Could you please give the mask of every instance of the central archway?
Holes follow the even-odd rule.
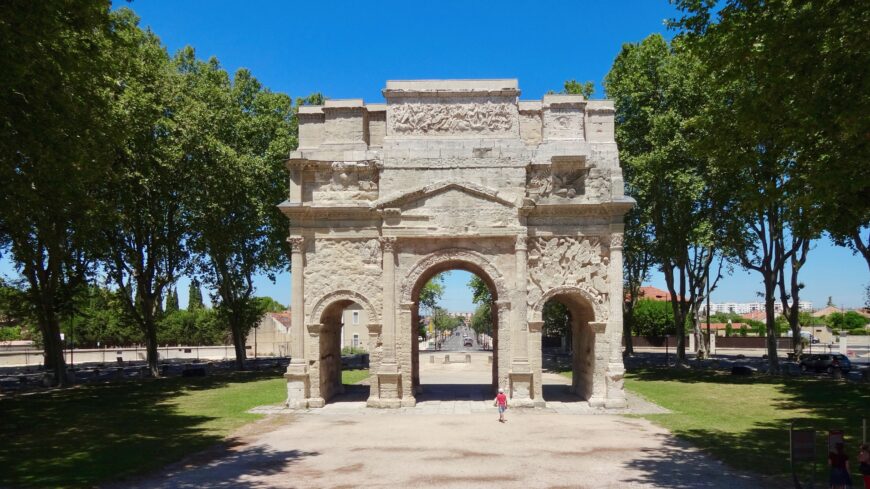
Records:
[[[416,395],[422,392],[420,377],[420,354],[416,331],[420,320],[419,307],[419,296],[424,285],[437,274],[453,270],[463,270],[478,276],[486,285],[492,297],[492,315],[493,331],[491,384],[493,388],[507,387],[507,368],[500,368],[499,349],[499,334],[507,334],[506,325],[499,321],[499,308],[504,306],[503,298],[508,298],[508,293],[502,275],[493,264],[481,254],[474,251],[460,248],[448,248],[430,254],[420,260],[411,268],[404,281],[401,291],[401,301],[405,304],[412,304],[410,317],[400,327],[410,329],[410,334],[404,336],[412,338],[410,347],[412,364],[411,388]],[[508,359],[502,358],[502,363]]]

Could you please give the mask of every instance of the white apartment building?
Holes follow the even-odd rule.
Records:
[[[733,302],[726,302],[722,303],[711,303],[710,308],[713,314],[720,313],[728,313],[745,314],[765,310],[764,303],[758,302],[739,303]],[[799,301],[799,310],[805,312],[812,312],[812,302],[808,301]],[[781,314],[783,310],[780,300],[774,303],[774,310],[777,314]],[[707,305],[704,303],[701,308],[702,313],[705,313]]]
[[[342,324],[340,341],[342,349],[346,347],[367,350],[367,331],[368,317],[366,312],[361,305],[353,303],[344,310],[342,316]]]

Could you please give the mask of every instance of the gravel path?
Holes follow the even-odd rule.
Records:
[[[476,367],[447,365],[420,371],[431,398],[422,395],[417,407],[398,410],[380,410],[364,408],[365,388],[351,389],[344,399],[319,410],[292,412],[271,406],[259,409],[272,415],[239,431],[231,447],[205,452],[139,481],[126,481],[117,487],[158,488],[344,488],[359,487],[468,488],[610,488],[747,489],[773,486],[752,476],[732,470],[644,419],[597,413],[582,402],[552,401],[546,409],[508,409],[508,423],[501,424],[490,400],[481,398],[488,390]],[[662,408],[632,395],[626,413],[665,412]],[[564,388],[567,378],[549,374],[545,380],[554,389]],[[448,380],[454,384],[437,384]]]

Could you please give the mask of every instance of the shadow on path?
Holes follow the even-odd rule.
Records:
[[[364,402],[368,399],[370,392],[370,386],[357,384],[344,384],[344,393],[337,395],[328,401],[330,404],[337,403],[347,403]]]
[[[416,395],[417,402],[436,401],[481,401],[488,400],[495,397],[495,392],[491,384],[422,384],[422,392]]]
[[[191,469],[184,466],[170,468],[163,476],[151,481],[138,484],[122,483],[116,487],[151,488],[167,488],[196,489],[204,487],[226,489],[237,489],[263,487],[271,487],[267,484],[250,480],[254,478],[278,474],[283,472],[292,465],[306,458],[320,455],[320,453],[295,450],[271,450],[261,446],[253,446],[244,449],[230,450],[214,462]],[[184,477],[178,477],[182,472]]]
[[[586,400],[569,391],[570,386],[561,384],[544,384],[542,387],[542,392],[544,400],[548,402],[579,403],[585,403]]]

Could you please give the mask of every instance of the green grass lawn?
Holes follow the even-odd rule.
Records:
[[[286,396],[286,385],[280,371],[263,372],[229,372],[203,378],[171,378],[80,386],[73,388],[0,399],[0,486],[82,487],[154,470],[191,454],[222,442],[239,427],[262,416],[245,412],[256,406],[282,403]],[[343,383],[355,383],[367,377],[368,370],[343,371]]]
[[[351,384],[355,384],[364,380],[368,379],[369,375],[369,369],[362,369],[360,370],[346,370],[342,372],[342,383],[347,385]]]
[[[820,482],[827,476],[825,442],[828,429],[842,429],[846,431],[847,450],[851,453],[854,466],[860,435],[862,417],[870,417],[870,386],[819,378],[801,378],[735,377],[719,372],[670,369],[648,369],[627,374],[625,383],[626,388],[672,411],[672,413],[643,416],[734,467],[782,479],[789,477],[788,444],[789,421],[796,420],[796,428],[817,429],[818,454],[817,477]],[[861,486],[856,477],[856,487]]]

